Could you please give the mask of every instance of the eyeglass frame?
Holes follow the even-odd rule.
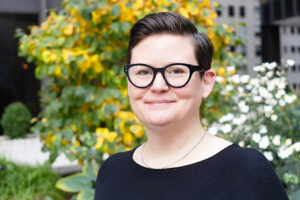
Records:
[[[150,86],[154,81],[158,72],[160,72],[164,80],[167,85],[173,88],[181,88],[188,84],[189,80],[190,81],[192,75],[195,71],[204,72],[207,70],[203,69],[199,69],[201,68],[200,66],[184,63],[171,63],[164,67],[158,68],[153,67],[150,65],[142,63],[136,63],[132,64],[128,64],[124,66],[124,71],[129,80],[132,85],[138,88],[146,88]],[[186,83],[180,86],[174,86],[170,84],[167,80],[165,76],[165,69],[169,67],[174,65],[182,65],[188,67],[190,72],[189,77],[186,82]],[[151,81],[148,85],[144,86],[138,86],[135,84],[133,82],[130,78],[129,73],[129,69],[132,67],[137,66],[139,65],[140,67],[140,65],[148,67],[153,70],[153,77]]]

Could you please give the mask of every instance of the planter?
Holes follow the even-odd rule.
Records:
[[[49,153],[46,153],[41,151],[42,145],[38,136],[32,136],[28,138],[16,139],[7,139],[10,137],[5,136],[1,136],[0,143],[0,157],[3,157],[16,163],[22,163],[32,165],[42,164],[47,161],[49,157]],[[71,168],[73,169],[78,166],[76,161],[72,162],[70,162],[62,153],[55,161],[52,165],[52,168],[57,169]]]

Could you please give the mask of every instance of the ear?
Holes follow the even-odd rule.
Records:
[[[202,85],[203,89],[202,96],[204,99],[208,97],[208,96],[211,92],[214,86],[216,73],[215,72],[215,71],[211,69],[206,71],[205,72],[205,73],[202,79]]]

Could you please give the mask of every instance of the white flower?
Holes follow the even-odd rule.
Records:
[[[293,144],[292,147],[296,152],[299,152],[300,150],[300,142],[297,142]]]
[[[260,71],[261,66],[254,66],[253,69],[253,71]]]
[[[240,101],[242,102],[239,102],[238,106],[241,112],[246,113],[249,111],[249,106],[246,105],[245,101]]]
[[[241,82],[244,83],[248,83],[250,79],[250,76],[248,75],[242,75],[240,79]]]
[[[220,76],[216,76],[215,79],[216,82],[221,83],[224,81],[224,78]]]
[[[239,93],[243,93],[244,92],[244,88],[243,87],[239,87],[237,88]]]
[[[253,97],[254,102],[261,102],[262,98],[261,96],[257,96],[257,95]]]
[[[266,67],[270,70],[274,69],[277,65],[276,62],[271,62],[273,63],[265,63],[267,64]]]
[[[225,115],[218,121],[221,123],[228,122],[226,121],[231,121],[233,119],[234,115],[231,113],[229,113]]]
[[[289,138],[285,140],[285,144],[286,146],[290,146],[292,142],[293,141]]]
[[[245,145],[244,141],[240,141],[238,144],[240,145],[238,146],[244,147]]]
[[[297,96],[295,95],[285,95],[284,97],[287,103],[289,104],[293,102],[293,101],[297,99]]]
[[[108,153],[104,153],[102,157],[103,160],[107,160],[105,159],[109,158],[109,154]]]
[[[272,143],[275,145],[280,145],[280,137],[281,139],[280,135],[277,135],[273,138]]]
[[[292,148],[286,148],[285,146],[281,146],[279,149],[278,156],[283,159],[284,159],[290,156],[293,152]]]
[[[263,126],[260,126],[260,128],[259,132],[262,134],[264,134],[268,132],[268,131],[265,125],[261,125]]]
[[[271,116],[271,120],[274,121],[276,121],[278,119],[277,115],[273,114]]]
[[[259,143],[259,148],[264,149],[266,149],[269,145],[269,140],[268,136],[263,136],[260,142]]]
[[[231,125],[229,124],[225,124],[223,127],[223,131],[225,134],[230,132],[232,129]]]
[[[290,59],[288,61],[287,59],[287,64],[290,66],[294,66],[295,65],[295,61]]]
[[[235,118],[232,120],[233,124],[240,125],[241,125],[247,120],[247,116],[243,114],[241,115],[237,118]]]
[[[259,94],[263,97],[267,97],[269,93],[267,89],[263,87],[260,87],[259,90]]]
[[[272,110],[272,106],[264,106],[264,110],[267,114],[268,113],[272,112],[273,108]]]
[[[218,131],[216,127],[210,127],[208,130],[209,133],[213,135],[216,135]]]
[[[273,91],[275,88],[276,87],[272,84],[269,84],[267,88],[269,91]]]
[[[274,160],[273,159],[273,157],[272,152],[265,152],[263,153],[266,158],[270,161]]]
[[[285,106],[286,104],[286,102],[282,99],[279,100],[279,105],[281,106]]]
[[[236,75],[232,76],[232,81],[237,84],[240,83],[240,76],[238,74],[234,74]]]
[[[261,139],[261,135],[258,133],[253,133],[252,135],[252,139],[255,143],[259,143]]]
[[[225,90],[228,91],[232,91],[234,89],[233,85],[229,84],[227,86],[226,84]]]

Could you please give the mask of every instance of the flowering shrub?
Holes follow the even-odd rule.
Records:
[[[300,104],[299,100],[295,94],[290,94],[286,93],[287,85],[285,74],[285,69],[290,65],[286,64],[281,66],[274,63],[266,63],[253,67],[257,77],[252,78],[248,75],[234,75],[228,78],[228,83],[223,93],[230,94],[231,103],[229,112],[221,118],[209,128],[209,132],[219,134],[240,145],[241,146],[252,147],[260,150],[273,165],[281,178],[288,188],[288,192],[296,189],[296,186],[300,184],[300,117]],[[225,80],[221,77],[216,77],[216,81],[221,83]]]
[[[96,160],[100,163],[102,159],[115,152],[129,149],[141,143],[144,139],[144,129],[131,112],[128,104],[126,79],[122,67],[125,62],[130,27],[140,18],[151,12],[168,11],[178,12],[193,21],[201,32],[205,32],[213,42],[215,49],[213,65],[219,75],[226,79],[227,71],[225,66],[234,64],[236,60],[232,53],[226,51],[226,45],[238,45],[240,41],[233,33],[234,29],[225,25],[217,25],[214,20],[217,15],[209,0],[200,1],[196,0],[187,1],[181,0],[170,1],[166,0],[109,1],[101,0],[91,0],[87,1],[75,0],[65,0],[63,6],[63,10],[58,14],[52,11],[45,22],[39,27],[33,26],[29,35],[24,34],[21,30],[17,32],[20,39],[19,55],[27,58],[28,62],[32,62],[36,65],[35,76],[40,79],[47,77],[43,85],[41,99],[43,110],[33,121],[37,121],[33,129],[35,133],[39,134],[44,144],[43,150],[50,151],[52,160],[60,153],[64,153],[72,160],[76,159],[81,163],[91,160]],[[224,106],[219,104],[217,100],[222,85],[220,85],[214,94],[212,100],[207,109],[212,111],[221,108],[217,116],[221,116]]]

